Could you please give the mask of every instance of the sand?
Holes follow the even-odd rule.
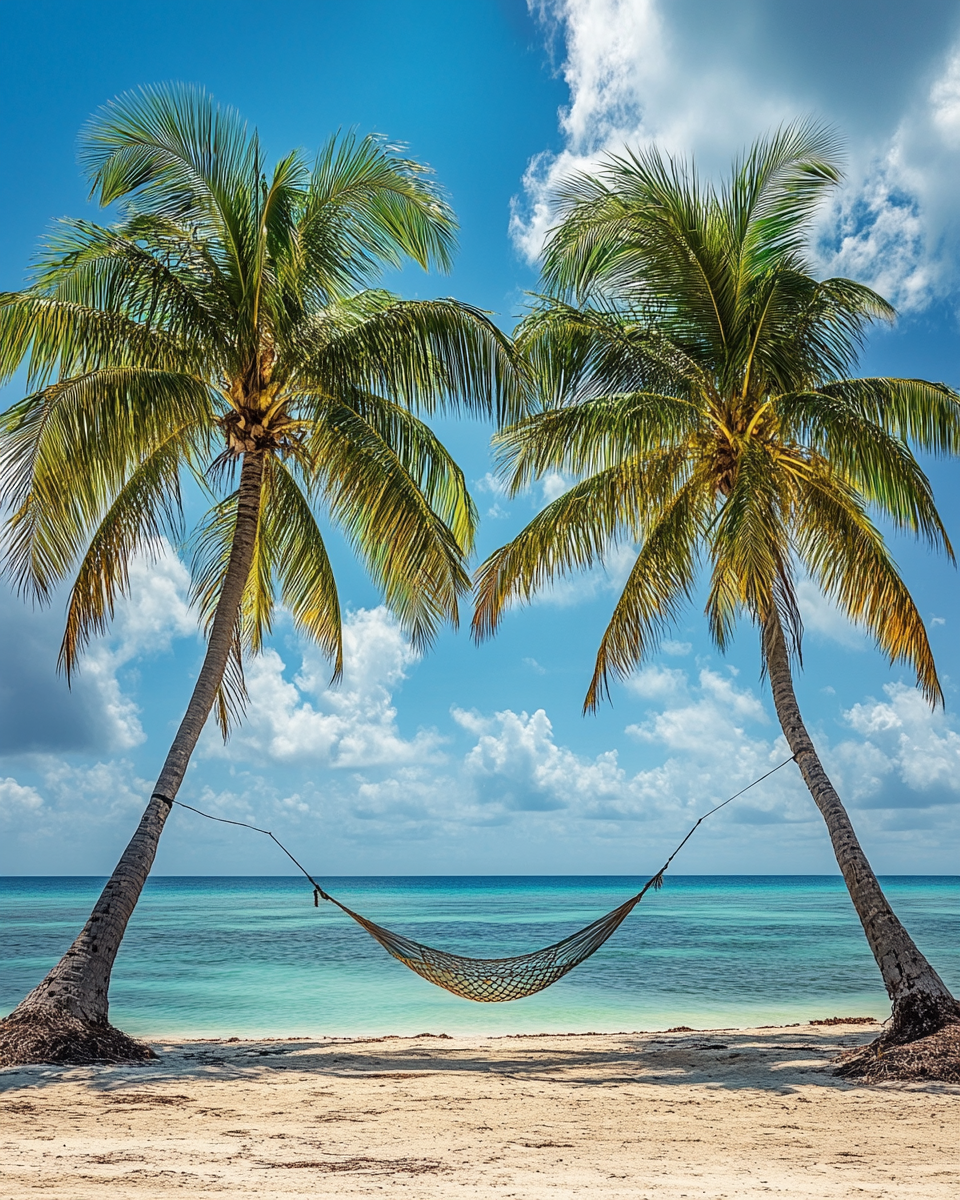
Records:
[[[960,1196],[960,1088],[945,1085],[857,1086],[831,1076],[830,1057],[873,1036],[861,1026],[800,1026],[756,1030],[486,1038],[413,1038],[158,1042],[159,1062],[140,1068],[23,1068],[0,1071],[0,1197],[137,1198],[209,1194],[264,1198],[296,1196],[505,1197],[715,1198],[724,1197],[912,1197],[925,1200]]]

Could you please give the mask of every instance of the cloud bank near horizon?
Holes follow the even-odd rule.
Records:
[[[662,660],[642,669],[625,686],[632,710],[619,746],[588,755],[558,740],[548,710],[484,712],[453,706],[445,727],[405,730],[398,695],[419,660],[383,606],[351,612],[346,621],[347,670],[339,689],[327,688],[327,665],[293,636],[250,663],[248,718],[225,749],[211,725],[187,779],[191,802],[214,813],[290,831],[296,837],[335,846],[337,861],[350,863],[360,848],[405,861],[397,847],[415,847],[420,869],[447,870],[470,857],[475,871],[493,854],[520,871],[530,844],[552,843],[579,857],[588,871],[601,862],[646,864],[649,848],[674,841],[703,811],[780,763],[788,753],[765,694],[739,682],[735,669],[690,661],[691,644],[671,641]],[[866,696],[843,713],[840,734],[820,729],[816,736],[828,767],[871,843],[923,855],[960,802],[960,734],[943,711],[931,712],[914,688],[891,682],[880,699]],[[90,837],[110,856],[148,794],[150,785],[124,756],[82,764],[48,752],[22,759],[31,770],[0,777],[0,821],[7,849],[2,870],[30,873],[52,854],[68,872],[71,854]],[[796,772],[786,768],[703,829],[693,862],[722,864],[733,849],[769,870],[771,837],[790,836],[793,864],[822,861],[825,834]],[[187,632],[186,581],[175,558],[155,567],[157,587],[137,587],[113,636],[99,650],[106,663],[145,654]],[[114,677],[100,698],[104,711],[137,715],[136,701]],[[201,825],[190,832],[191,853],[213,845],[223,831]],[[639,746],[650,766],[627,769],[624,751]],[[825,621],[820,634],[843,646],[848,632]],[[243,843],[244,862],[263,862],[263,846]]]

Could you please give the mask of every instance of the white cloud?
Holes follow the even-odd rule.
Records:
[[[854,799],[878,807],[919,807],[960,801],[960,736],[942,709],[932,710],[917,690],[898,682],[885,685],[886,701],[871,700],[856,704],[844,714],[849,726],[865,740],[859,742],[845,741],[837,747],[836,756]]]
[[[417,657],[395,621],[383,607],[351,613],[344,623],[344,678],[338,686],[329,686],[330,666],[313,648],[305,649],[300,670],[292,681],[285,677],[285,662],[273,648],[248,662],[246,670],[249,702],[246,718],[226,751],[217,750],[214,736],[207,738],[207,752],[287,762],[310,762],[332,766],[363,768],[380,765],[420,762],[436,757],[440,739],[434,732],[420,731],[409,741],[400,735],[392,695]]]
[[[8,777],[0,780],[0,817],[5,818],[20,817],[27,812],[34,813],[43,806],[43,798],[34,787],[20,785],[14,778]]]
[[[782,98],[756,88],[756,72],[738,71],[727,55],[717,55],[692,71],[675,48],[668,10],[656,0],[528,0],[529,7],[547,22],[560,22],[565,42],[563,74],[570,91],[570,102],[558,115],[567,146],[557,155],[543,153],[533,158],[524,177],[524,198],[514,203],[510,230],[517,245],[531,261],[537,258],[553,218],[550,194],[558,182],[573,171],[591,169],[602,153],[657,142],[672,152],[734,153],[740,146],[746,128],[751,139],[759,130],[792,116],[796,109]]]
[[[616,751],[609,751],[589,760],[554,742],[552,725],[544,710],[540,709],[531,714],[503,710],[478,727],[484,730],[464,761],[465,770],[480,791],[508,808],[527,811],[563,808],[621,796],[625,774],[618,765]]]
[[[529,8],[561,33],[564,49],[562,72],[571,98],[558,117],[565,144],[559,154],[541,153],[532,159],[523,180],[523,196],[514,201],[510,230],[517,246],[533,262],[553,221],[551,194],[557,183],[574,170],[593,168],[601,154],[656,142],[670,153],[693,154],[707,171],[724,170],[733,154],[754,138],[783,122],[818,109],[815,73],[807,70],[804,94],[790,93],[775,73],[756,71],[757,44],[749,37],[741,38],[733,22],[726,37],[708,22],[701,32],[663,0],[528,0]],[[897,124],[861,137],[849,164],[847,183],[823,217],[820,233],[820,269],[866,281],[904,310],[919,309],[950,286],[958,248],[954,180],[960,167],[960,45],[948,48],[932,84],[920,83]],[[790,55],[790,47],[779,46],[776,53]],[[843,113],[831,115],[843,129]]]
[[[175,638],[197,634],[197,620],[188,603],[190,574],[164,539],[151,555],[134,559],[130,566],[130,584],[128,595],[119,601],[108,636],[89,647],[80,666],[85,685],[95,691],[102,707],[103,719],[109,749],[126,750],[144,742],[145,738],[136,703],[123,691],[117,674],[121,669],[139,657],[168,651]]]
[[[827,218],[834,226],[825,230],[824,269],[865,281],[905,311],[922,309],[934,298],[955,290],[954,276],[960,244],[954,184],[960,164],[960,45],[950,47],[929,90],[919,92],[891,135],[852,162],[848,182]]]
[[[699,696],[688,703],[653,714],[645,723],[627,726],[627,732],[640,741],[660,743],[671,750],[699,755],[716,753],[720,741],[725,738],[733,745],[744,739],[744,727],[748,722],[766,724],[768,719],[762,703],[752,691],[736,689],[731,680],[709,669],[702,669],[699,674]],[[669,674],[672,683],[678,683],[678,676],[686,678],[684,672],[661,669],[659,679]],[[680,694],[680,688],[675,686],[672,695]],[[642,684],[646,672],[636,678]]]
[[[548,811],[569,835],[579,828],[583,836],[596,836],[602,827],[610,837],[641,818],[651,834],[694,818],[732,791],[769,770],[786,756],[781,737],[768,735],[769,720],[758,697],[715,672],[703,670],[694,684],[683,671],[652,667],[634,677],[629,686],[636,695],[664,706],[648,713],[646,721],[627,727],[628,736],[668,756],[660,765],[631,774],[623,768],[616,749],[588,757],[556,742],[552,724],[543,708],[532,713],[504,710],[490,717],[454,709],[454,720],[477,740],[463,760],[464,773],[482,802],[506,814]],[[749,823],[783,819],[816,821],[795,778],[785,777],[767,787],[731,818]],[[748,728],[760,726],[762,736]]]
[[[645,700],[663,700],[675,698],[687,692],[687,674],[683,671],[654,664],[643,668],[626,680],[626,689]]]
[[[503,497],[507,495],[507,487],[504,481],[493,473],[488,471],[484,476],[474,482],[474,486],[475,490],[480,492],[490,494],[499,497]]]
[[[565,493],[571,487],[571,482],[558,472],[552,471],[544,475],[541,480],[544,505],[551,503]]]

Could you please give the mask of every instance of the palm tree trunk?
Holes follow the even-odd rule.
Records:
[[[108,992],[112,968],[125,931],[153,863],[159,839],[195,747],[215,701],[231,651],[237,615],[252,563],[258,528],[263,470],[262,453],[245,454],[240,477],[235,534],[203,664],[183,719],[169,751],[152,796],[136,830],[80,934],[51,972],[34,988],[0,1026],[0,1063],[58,1061],[96,1061],[152,1056],[148,1048],[110,1027],[108,1020]]]
[[[885,1043],[904,1043],[937,1031],[949,1021],[960,1018],[960,1006],[892,910],[859,843],[845,808],[826,774],[801,717],[794,690],[787,647],[779,617],[775,610],[764,626],[764,651],[778,719],[808,788],[827,825],[835,855],[893,1006],[893,1021],[883,1036]]]

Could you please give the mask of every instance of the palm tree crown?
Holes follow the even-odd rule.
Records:
[[[547,291],[522,324],[517,338],[538,382],[539,410],[497,435],[502,468],[514,492],[549,470],[563,472],[579,480],[480,568],[475,632],[481,637],[494,629],[511,597],[525,598],[563,571],[592,565],[619,539],[640,548],[601,645],[584,707],[595,708],[613,675],[626,676],[649,654],[695,588],[702,562],[710,571],[707,613],[713,638],[723,649],[742,614],[763,627],[774,610],[798,649],[801,628],[794,583],[802,570],[855,621],[867,628],[890,659],[910,664],[930,701],[940,699],[940,687],[923,623],[869,511],[952,554],[928,481],[907,443],[939,453],[960,449],[960,408],[950,388],[916,379],[850,378],[866,330],[872,321],[892,319],[893,309],[871,289],[846,279],[816,279],[806,253],[816,203],[840,179],[832,137],[816,125],[796,124],[753,146],[720,189],[703,185],[694,169],[651,150],[609,158],[596,175],[573,175],[559,192],[560,219],[546,245],[543,275]]]
[[[277,599],[341,669],[340,608],[316,510],[321,507],[362,555],[391,608],[417,644],[428,643],[443,619],[456,619],[458,598],[469,585],[463,563],[477,520],[462,474],[416,410],[429,414],[442,404],[504,415],[511,402],[508,343],[482,312],[452,300],[405,302],[370,285],[382,268],[412,261],[447,268],[455,242],[455,218],[427,170],[378,138],[332,137],[311,165],[296,151],[268,170],[258,135],[200,91],[169,86],[127,95],[99,112],[82,135],[82,159],[98,201],[120,205],[118,224],[62,220],[46,245],[31,288],[0,298],[0,374],[8,379],[26,360],[30,393],[3,416],[4,499],[12,512],[5,568],[19,586],[45,599],[76,567],[61,658],[68,674],[89,636],[104,629],[135,553],[152,551],[162,533],[180,534],[181,481],[190,475],[210,491],[233,477],[235,463],[252,454],[263,464],[256,542],[234,649],[260,647]],[[237,512],[237,493],[215,500],[194,538],[195,593],[210,624],[229,559]],[[221,689],[219,711],[224,724],[236,692]]]

